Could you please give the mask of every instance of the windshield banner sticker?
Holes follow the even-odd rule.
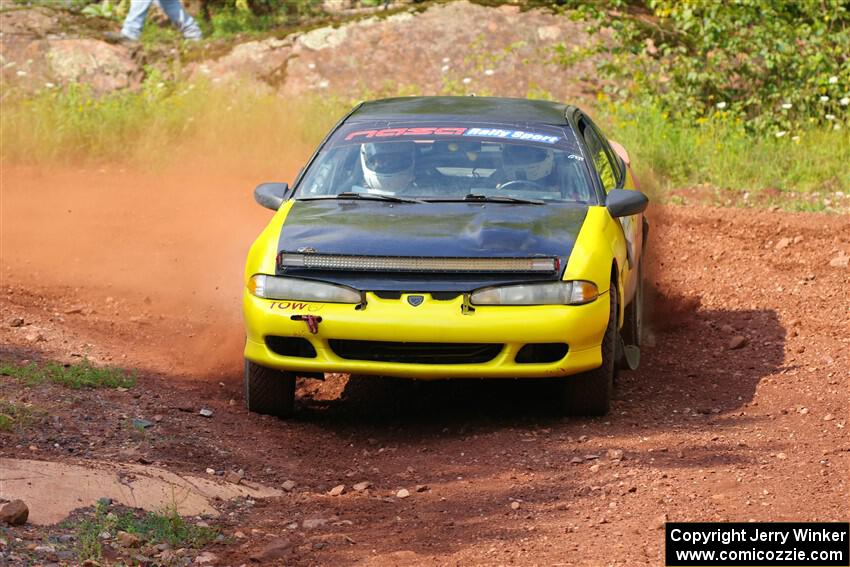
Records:
[[[345,140],[350,141],[358,137],[373,138],[377,138],[407,136],[458,136],[463,135],[467,128],[463,127],[414,127],[410,128],[391,128],[355,131],[346,136]]]
[[[464,136],[485,137],[511,139],[538,142],[550,144],[558,143],[560,137],[516,130],[508,130],[492,128],[471,128],[463,134]]]
[[[511,130],[495,128],[437,127],[412,127],[393,128],[360,130],[349,133],[345,138],[345,142],[363,138],[370,139],[415,136],[455,136],[493,138],[516,140],[550,144],[554,144],[560,141],[562,137],[518,130]]]

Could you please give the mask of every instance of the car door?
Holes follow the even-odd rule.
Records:
[[[612,189],[635,189],[630,181],[626,165],[623,161],[613,150],[607,140],[599,131],[588,117],[580,115],[578,119],[579,132],[585,144],[589,158],[602,189],[605,194]],[[627,249],[627,256],[629,264],[629,271],[637,267],[642,249],[642,240],[643,214],[618,218],[622,227]],[[635,278],[630,277],[626,284],[627,298],[631,297],[634,286]]]

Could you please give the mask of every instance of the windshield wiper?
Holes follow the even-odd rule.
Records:
[[[368,200],[401,203],[423,203],[423,201],[415,199],[398,197],[394,196],[370,193],[343,192],[335,195],[331,195],[311,197],[302,198],[299,200],[324,200],[328,199],[335,200],[345,200],[349,199],[356,200]]]
[[[478,194],[469,194],[462,198],[435,198],[423,199],[427,202],[488,202],[514,204],[523,204],[544,205],[545,201],[537,199],[524,199],[505,196],[489,196]]]

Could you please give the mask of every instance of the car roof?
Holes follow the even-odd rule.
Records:
[[[357,122],[373,120],[397,120],[412,121],[447,118],[514,123],[529,123],[567,125],[568,105],[550,101],[514,98],[467,96],[422,96],[393,98],[364,102],[352,111],[346,122]]]

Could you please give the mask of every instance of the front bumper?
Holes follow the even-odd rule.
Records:
[[[384,299],[369,293],[365,309],[356,309],[354,305],[266,300],[252,295],[245,289],[243,303],[247,337],[244,357],[260,365],[287,371],[353,373],[402,377],[415,379],[548,377],[569,375],[599,367],[602,363],[600,347],[609,316],[609,304],[606,293],[591,303],[579,306],[498,306],[476,307],[473,313],[465,314],[462,309],[464,299],[438,300],[425,293],[423,304],[413,307],[404,294],[400,299]],[[486,362],[447,364],[354,360],[349,352],[344,359],[330,346],[340,340],[398,343],[486,343],[502,345],[495,356]],[[566,355],[552,362],[517,362],[516,357],[525,344],[566,343],[568,348]],[[314,357],[280,355],[269,347],[266,337],[294,337],[308,340],[315,351]],[[304,316],[322,317],[316,333],[312,333]]]

